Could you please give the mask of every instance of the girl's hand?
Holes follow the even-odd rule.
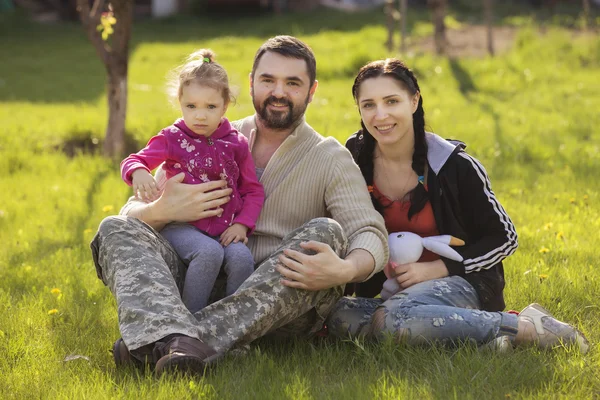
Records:
[[[396,276],[395,278],[401,289],[406,289],[418,283],[441,278],[448,276],[448,271],[444,263],[441,259],[429,262],[420,262],[397,265],[394,269]]]
[[[155,180],[153,176],[147,171],[143,169],[136,169],[132,174],[132,185],[135,196],[147,202],[155,201],[159,196],[159,191]]]
[[[228,246],[231,242],[236,243],[242,241],[245,245],[248,241],[247,234],[248,228],[244,225],[236,223],[227,228],[221,235],[220,238],[220,244],[224,246]]]

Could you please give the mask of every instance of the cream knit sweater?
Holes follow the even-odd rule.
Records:
[[[265,202],[254,232],[249,238],[248,245],[257,262],[262,261],[277,249],[284,236],[313,218],[330,217],[340,223],[349,240],[348,253],[355,249],[364,249],[372,255],[376,265],[372,274],[381,271],[388,257],[387,234],[382,216],[373,208],[365,182],[359,169],[348,150],[333,138],[324,138],[303,120],[277,150],[270,159],[260,180],[265,189]],[[254,115],[235,122],[231,124],[248,138],[251,150],[255,141],[256,127]]]
[[[254,232],[249,238],[248,245],[257,264],[276,251],[284,237],[289,233],[314,218],[329,217],[340,223],[349,241],[348,253],[356,249],[367,250],[375,259],[375,267],[370,276],[382,270],[388,258],[387,233],[382,216],[373,207],[365,182],[359,169],[348,150],[333,138],[324,138],[303,120],[281,145],[269,160],[260,180],[264,187],[265,201]],[[250,149],[254,145],[256,130],[254,115],[232,123],[233,126],[248,138]],[[119,213],[125,215],[141,201],[131,197]]]

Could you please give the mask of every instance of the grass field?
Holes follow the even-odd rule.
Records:
[[[116,213],[130,192],[120,179],[117,165],[89,152],[73,151],[72,145],[102,141],[106,117],[103,67],[77,24],[38,26],[17,17],[0,16],[0,176],[0,399],[55,398],[185,398],[336,399],[457,398],[497,399],[514,398],[600,398],[600,352],[594,347],[585,357],[568,348],[551,351],[520,349],[509,355],[486,354],[468,345],[456,349],[404,347],[388,341],[381,343],[319,341],[259,342],[246,357],[227,359],[204,378],[156,378],[150,373],[116,369],[108,349],[119,335],[114,299],[95,275],[88,244],[103,217]],[[505,263],[508,307],[517,310],[536,300],[558,317],[580,327],[593,344],[600,342],[600,271],[598,264],[600,217],[600,112],[600,41],[597,34],[578,35],[564,25],[577,25],[577,14],[570,11],[540,23],[526,9],[516,12],[504,10],[498,22],[520,26],[512,51],[494,58],[448,60],[417,52],[404,57],[420,78],[428,127],[442,136],[462,139],[487,168],[495,191],[517,226],[521,248]],[[139,146],[178,115],[164,96],[164,76],[190,52],[201,47],[211,47],[239,90],[238,104],[227,113],[231,120],[253,112],[247,89],[252,56],[264,39],[279,32],[297,35],[309,43],[317,54],[319,89],[306,118],[320,133],[344,141],[358,126],[359,119],[349,91],[354,73],[365,61],[389,56],[383,45],[386,35],[379,12],[348,16],[327,10],[315,13],[277,17],[247,17],[236,20],[179,18],[167,21],[136,21],[131,48],[127,131]],[[411,25],[411,36],[428,35],[432,28],[421,13]],[[470,21],[459,13],[451,17],[458,24]]]

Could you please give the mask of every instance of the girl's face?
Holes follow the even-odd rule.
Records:
[[[419,92],[412,96],[399,81],[389,76],[378,76],[380,77],[366,79],[359,87],[357,101],[361,117],[368,131],[380,145],[392,145],[407,140],[412,140],[414,136],[413,121],[413,114],[417,109],[419,98]]]
[[[183,86],[182,94],[179,100],[184,121],[188,128],[198,135],[209,137],[218,127],[227,109],[228,104],[224,100],[221,91],[210,87],[191,82],[190,84]]]

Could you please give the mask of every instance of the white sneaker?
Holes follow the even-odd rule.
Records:
[[[547,310],[537,303],[532,303],[521,311],[518,317],[529,321],[534,324],[538,337],[535,342],[541,347],[546,348],[551,348],[562,345],[576,345],[582,354],[586,354],[589,349],[589,342],[581,332],[572,326],[556,319]]]

